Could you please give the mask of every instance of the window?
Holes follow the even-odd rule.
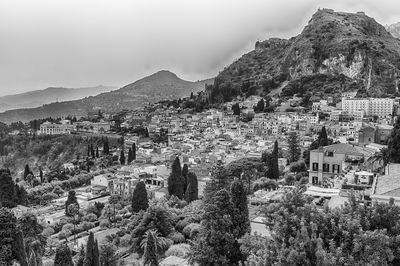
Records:
[[[326,151],[325,154],[325,156],[329,157],[333,157],[333,152],[331,151]]]
[[[333,164],[333,170],[332,168],[333,173],[339,173],[340,171],[340,166],[337,164]]]
[[[313,163],[312,166],[312,170],[314,171],[318,171],[318,163]]]
[[[323,172],[329,172],[329,164],[325,163],[323,165]]]

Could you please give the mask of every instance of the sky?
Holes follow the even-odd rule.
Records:
[[[13,94],[55,86],[70,87],[83,87],[101,85],[110,85],[120,87],[159,70],[170,70],[183,79],[194,81],[216,76],[218,72],[245,53],[252,50],[256,41],[273,37],[288,38],[299,34],[317,8],[332,8],[336,11],[352,12],[363,11],[383,25],[400,22],[400,6],[396,0],[223,0],[43,0],[0,0],[0,95]]]

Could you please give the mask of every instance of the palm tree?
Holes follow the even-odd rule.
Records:
[[[142,241],[141,242],[141,247],[142,247],[144,251],[143,258],[143,265],[148,266],[158,266],[158,254],[159,254],[167,248],[167,239],[161,236],[160,235],[157,231],[158,230],[151,229],[146,232]]]
[[[366,161],[366,164],[372,166],[372,170],[375,170],[375,166],[377,163],[377,167],[376,170],[380,171],[384,170],[384,169],[389,162],[390,156],[389,151],[387,148],[383,148],[378,152],[377,152]]]

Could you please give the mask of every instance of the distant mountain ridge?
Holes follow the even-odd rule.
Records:
[[[0,96],[0,112],[15,109],[28,108],[32,108],[41,106],[45,104],[49,104],[53,102],[58,102],[75,100],[84,98],[89,96],[93,96],[116,89],[116,87],[110,86],[104,86],[101,85],[93,87],[74,88],[54,87],[50,87],[43,90],[38,90],[12,95]]]
[[[86,116],[87,112],[95,108],[99,107],[106,112],[117,112],[126,109],[131,110],[165,99],[176,99],[190,96],[191,92],[195,94],[200,91],[204,91],[206,84],[213,84],[214,78],[194,82],[182,80],[170,71],[162,70],[134,82],[116,90],[99,94],[100,95],[86,97],[82,99],[48,104],[35,108],[26,108],[6,111],[0,114],[0,121],[6,123],[17,121],[26,122],[35,119],[49,117],[58,117],[70,115],[77,116]]]

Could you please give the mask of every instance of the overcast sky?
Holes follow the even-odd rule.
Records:
[[[321,6],[347,12],[364,11],[382,24],[391,24],[400,21],[400,6],[397,0],[271,0],[157,0],[106,0],[0,0],[0,95],[11,94],[53,86],[76,87],[107,85],[123,86],[158,70],[167,69],[187,80],[197,80],[212,77],[242,54],[253,49],[255,41],[275,37],[291,37],[299,33],[316,10]]]

